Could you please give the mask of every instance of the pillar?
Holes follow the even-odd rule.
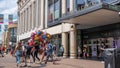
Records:
[[[73,12],[74,8],[74,0],[70,0],[70,12]]]
[[[62,35],[62,44],[64,48],[64,52],[63,56],[65,59],[68,55],[68,33],[67,32],[63,32]]]
[[[62,0],[62,14],[65,14],[66,12],[66,0]]]
[[[70,58],[76,58],[77,56],[77,52],[76,49],[77,51],[76,44],[76,28],[74,24],[72,24],[70,28]]]

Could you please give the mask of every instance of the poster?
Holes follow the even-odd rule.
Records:
[[[97,47],[94,43],[92,46],[92,56],[97,56]]]

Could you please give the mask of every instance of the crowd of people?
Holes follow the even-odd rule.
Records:
[[[47,42],[43,44],[44,43],[39,42],[35,42],[33,46],[29,45],[29,43],[28,42],[24,43],[26,42],[18,42],[18,45],[16,46],[14,51],[12,52],[14,53],[10,53],[16,57],[16,60],[17,66],[20,66],[20,63],[23,62],[26,64],[23,66],[27,67],[25,66],[31,66],[31,62],[36,63],[44,64],[42,63],[46,64],[47,64],[47,63],[49,59],[50,58],[53,63],[54,64],[55,64],[55,60],[57,59],[56,49],[56,45],[54,43],[54,45],[49,42],[51,41],[47,41]],[[63,50],[65,49],[61,48],[60,47],[60,51],[62,52],[63,55]]]

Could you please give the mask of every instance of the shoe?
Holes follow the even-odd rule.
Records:
[[[104,61],[101,61],[101,63],[104,63]]]
[[[18,67],[18,62],[16,66]]]
[[[16,66],[19,67],[19,63],[18,62]]]
[[[45,61],[45,64],[47,64],[47,61]]]
[[[27,67],[26,63],[24,66],[25,67]]]

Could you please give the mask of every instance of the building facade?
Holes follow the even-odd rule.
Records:
[[[120,12],[120,6],[119,8],[120,2],[119,0],[18,0],[18,32],[17,39],[18,41],[23,40],[27,41],[30,37],[31,32],[38,30],[42,30],[47,32],[51,34],[52,36],[51,41],[56,44],[57,44],[57,50],[62,44],[64,48],[64,57],[76,58],[78,54],[78,48],[80,48],[82,53],[84,53],[83,52],[84,47],[87,47],[87,51],[90,56],[93,57],[97,57],[99,53],[99,49],[98,48],[103,42],[105,46],[112,47],[115,40],[119,41],[120,37],[120,18],[118,12]],[[117,46],[116,43],[115,46]]]
[[[8,25],[8,44],[11,46],[15,46],[17,41],[17,21],[16,21],[13,23]]]

